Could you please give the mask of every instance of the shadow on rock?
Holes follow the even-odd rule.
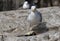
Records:
[[[33,27],[32,30],[33,31],[37,34],[39,34],[47,32],[49,30],[46,26],[46,22],[41,22],[43,23],[36,25],[38,26]]]

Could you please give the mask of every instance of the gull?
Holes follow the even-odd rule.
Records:
[[[27,18],[27,21],[31,24],[29,25],[33,24],[34,25],[40,23],[42,21],[42,17],[40,12],[38,12],[38,9],[37,11],[36,6],[32,6],[31,8],[31,12],[29,14]]]
[[[29,23],[31,25],[29,27],[40,24],[42,22],[42,16],[41,13],[36,9],[36,6],[31,6],[31,12],[29,14],[27,18],[27,20]],[[31,31],[27,33],[31,33]],[[32,30],[32,28],[30,28]],[[33,33],[33,32],[32,33]]]
[[[23,5],[23,9],[29,9],[29,5],[28,1],[25,1]]]

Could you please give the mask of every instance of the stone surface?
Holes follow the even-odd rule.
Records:
[[[3,41],[3,38],[1,34],[0,37],[0,41]]]
[[[60,38],[59,39],[60,35],[58,35],[58,33],[56,33],[55,34],[53,33],[53,35],[52,34],[49,34],[49,32],[47,32],[43,34],[40,34],[35,36],[28,36],[26,37],[26,36],[22,36],[22,37],[4,36],[4,39],[5,41],[55,41],[55,40],[58,41]],[[54,36],[56,34],[56,36]],[[57,36],[59,36],[57,37]],[[52,36],[51,35],[52,35]]]
[[[50,7],[46,8],[41,8],[37,10],[42,14],[42,23],[36,26],[32,27],[32,29],[35,33],[36,32],[37,35],[33,36],[24,36],[16,37],[19,35],[24,35],[26,33],[30,31],[30,29],[29,24],[26,19],[27,19],[28,14],[29,13],[27,12],[31,10],[20,10],[8,11],[0,12],[0,35],[3,35],[3,37],[2,41],[59,41],[60,39],[60,7]]]
[[[0,23],[1,25],[0,25],[0,29],[2,34],[3,32],[8,32],[8,33],[11,33],[11,34],[16,33],[17,34],[18,32],[22,32],[22,33],[19,34],[22,34],[23,32],[25,32],[26,28],[28,27],[26,22],[26,17],[25,16],[27,15],[22,11],[21,12],[23,12],[23,13],[20,13],[19,11],[18,12],[17,11],[10,11],[10,12],[9,11],[8,12],[2,12],[0,13],[0,18],[1,20],[0,20]],[[14,29],[14,31],[12,29]],[[16,29],[16,28],[18,28]],[[19,29],[17,30],[17,29]],[[12,32],[13,32],[13,33]]]

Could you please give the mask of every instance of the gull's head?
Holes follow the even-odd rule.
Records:
[[[28,4],[28,1],[25,1],[24,4]]]
[[[34,11],[32,12],[36,11],[36,6],[31,6],[31,11]]]

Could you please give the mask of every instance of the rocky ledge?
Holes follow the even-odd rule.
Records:
[[[35,27],[34,26],[32,30],[37,33],[36,35],[26,36],[24,36],[25,34],[26,33],[30,31],[29,23],[28,23],[26,19],[27,19],[28,13],[29,10],[18,10],[8,11],[0,12],[0,41],[60,41],[60,7],[49,7],[45,8],[41,8],[37,10],[42,14],[42,23],[38,25]],[[17,37],[19,35],[23,35],[23,36]]]

